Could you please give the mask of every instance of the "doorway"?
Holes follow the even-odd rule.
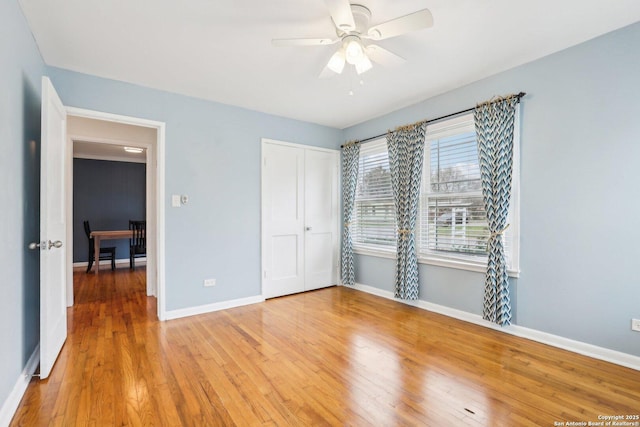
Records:
[[[109,148],[123,148],[132,144],[131,139],[135,139],[134,145],[144,148],[146,155],[146,193],[147,249],[146,276],[146,295],[157,297],[157,315],[160,320],[164,320],[165,307],[164,294],[164,226],[162,203],[164,199],[164,123],[82,109],[67,107],[67,118],[80,124],[67,131],[67,167],[65,173],[65,195],[67,210],[67,224],[66,241],[70,243],[67,247],[67,272],[66,277],[67,307],[74,305],[73,274],[73,194],[73,141],[85,141],[96,147],[98,152],[108,152]],[[101,190],[96,187],[96,193]]]

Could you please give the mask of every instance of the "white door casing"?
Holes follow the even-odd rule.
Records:
[[[165,251],[164,233],[165,175],[165,123],[152,120],[114,114],[74,107],[66,107],[67,115],[134,126],[147,127],[156,129],[156,143],[135,143],[144,146],[147,150],[146,194],[147,224],[147,232],[150,238],[147,242],[147,264],[146,268],[147,296],[155,295],[157,299],[157,313],[159,320],[166,320],[165,279],[164,255]],[[110,140],[93,136],[87,137],[82,136],[78,139],[99,143],[113,143],[123,145],[130,145],[124,141]],[[72,205],[72,199],[68,196],[67,203],[69,211],[67,218],[72,223],[71,209]],[[73,192],[71,176],[69,175],[67,193],[70,196]],[[72,280],[68,280],[67,292],[72,293]],[[72,268],[70,261],[67,268]],[[70,299],[69,306],[74,302]]]
[[[338,169],[339,153],[335,150],[330,150],[263,139],[262,146],[262,228],[263,296],[269,298],[329,286],[337,283],[338,228]]]
[[[66,111],[51,82],[47,77],[42,77],[41,153],[40,262],[40,378],[47,378],[67,337],[66,292],[66,249],[59,246],[65,244],[66,232],[65,190],[66,130]]]

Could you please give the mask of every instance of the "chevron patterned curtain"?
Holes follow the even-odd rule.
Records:
[[[387,134],[387,140],[392,188],[396,211],[397,237],[397,253],[395,291],[395,297],[407,300],[417,300],[419,296],[418,269],[418,264],[415,243],[415,231],[418,209],[424,150],[426,123],[424,122],[400,128]]]
[[[344,222],[342,240],[341,267],[342,284],[352,286],[355,284],[355,277],[352,242],[351,227],[358,174],[359,154],[360,148],[357,143],[352,142],[347,144],[343,147],[342,166],[342,184],[343,206],[343,214]]]
[[[485,281],[483,312],[483,319],[505,326],[511,324],[511,306],[509,294],[509,285],[504,251],[503,234],[508,226],[506,223],[511,195],[512,176],[514,123],[516,107],[519,100],[518,96],[514,95],[483,103],[475,108],[474,117],[478,146],[483,198],[490,235],[487,245],[488,259]]]

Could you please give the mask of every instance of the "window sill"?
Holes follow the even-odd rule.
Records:
[[[386,250],[374,249],[363,247],[354,247],[353,250],[354,253],[360,255],[364,255],[377,257],[391,259],[396,259],[396,249],[394,248],[390,250]]]
[[[418,263],[468,271],[482,273],[486,273],[486,258],[479,261],[447,258],[443,257],[425,256],[423,255],[418,258]],[[509,277],[514,278],[519,278],[519,270],[514,270],[508,269],[507,272]]]
[[[419,256],[418,261],[420,264],[431,265],[462,270],[481,273],[485,273],[486,269],[486,260],[482,260],[481,262],[476,262],[468,260],[453,259],[449,258],[433,257]],[[386,251],[377,249],[365,248],[360,247],[353,250],[355,254],[396,260],[396,254],[395,250]],[[519,278],[520,272],[519,270],[512,270],[508,269],[508,274],[510,278]]]

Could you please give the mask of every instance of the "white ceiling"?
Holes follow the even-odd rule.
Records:
[[[46,63],[53,66],[242,107],[263,112],[339,128],[350,126],[530,61],[627,25],[640,21],[640,0],[355,0],[372,10],[371,24],[377,24],[425,8],[430,9],[435,20],[432,28],[377,42],[381,46],[405,58],[408,62],[393,68],[376,67],[362,75],[364,86],[350,69],[328,80],[317,77],[337,46],[305,47],[272,47],[271,38],[334,37],[334,28],[324,0],[135,0],[19,0]],[[352,86],[355,94],[347,95]]]
[[[103,160],[139,163],[146,163],[146,153],[144,150],[140,153],[131,153],[124,151],[124,147],[125,146],[105,143],[98,143],[90,141],[75,140],[73,143],[73,157],[77,158]]]
[[[146,149],[157,140],[157,129],[113,122],[69,115],[67,119],[67,134],[73,142],[73,157],[79,158],[146,163],[146,150],[140,153],[130,153],[123,150],[126,146]]]

